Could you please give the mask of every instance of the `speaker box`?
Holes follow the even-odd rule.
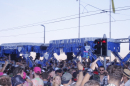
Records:
[[[17,54],[11,54],[11,60],[13,60],[17,62],[18,62]]]
[[[36,53],[36,57],[35,60],[40,58],[40,53]]]
[[[40,46],[41,51],[42,50],[46,50],[48,48],[45,46]]]
[[[66,52],[67,58],[68,61],[73,59],[73,52],[68,52],[67,54]]]

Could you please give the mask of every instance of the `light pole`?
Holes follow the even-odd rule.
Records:
[[[80,38],[80,0],[79,1],[79,31],[78,38]]]
[[[44,27],[44,44],[45,42],[45,26],[44,25],[40,25]]]
[[[76,0],[79,1],[79,25],[78,34],[78,38],[80,38],[80,0]]]
[[[109,38],[111,38],[111,0],[110,1],[110,12],[109,16],[110,14],[109,19]]]
[[[111,38],[111,0],[110,1],[110,12],[109,16],[110,14],[109,19],[109,38]],[[110,57],[110,64],[111,62],[111,55]]]

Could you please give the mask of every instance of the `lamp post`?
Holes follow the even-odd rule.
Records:
[[[109,16],[110,14],[109,19],[109,38],[111,38],[111,0],[110,1],[110,12]],[[110,57],[110,64],[111,62],[111,55]]]
[[[44,25],[40,25],[44,27],[44,44],[45,42],[45,26]]]
[[[78,38],[80,38],[80,0],[79,1],[79,29]]]
[[[79,25],[78,34],[78,38],[80,38],[80,0],[76,0],[79,1]]]

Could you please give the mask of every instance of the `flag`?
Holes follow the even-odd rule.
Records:
[[[113,13],[115,13],[115,11],[114,0],[112,0],[112,5]]]

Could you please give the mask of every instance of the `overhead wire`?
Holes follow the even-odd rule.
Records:
[[[39,24],[35,24],[37,25],[30,25],[17,28],[6,29],[0,30],[0,32],[5,31],[18,29],[30,27],[37,26],[41,25]],[[70,20],[78,18],[79,17],[73,17],[75,18],[71,18],[59,20],[50,22],[44,23],[45,24],[55,23],[58,22]],[[103,12],[99,12],[101,13],[89,14],[91,15],[80,16],[83,17],[90,16],[100,14],[105,13]]]
[[[12,28],[9,28],[0,30],[2,32],[3,31],[14,30],[24,28],[37,26],[41,24],[44,22],[39,22],[40,23],[36,23],[25,25]],[[49,20],[48,21],[54,21],[53,22],[51,22],[43,21],[48,23],[44,23],[45,24],[49,24],[58,22],[65,21],[78,18],[78,17],[71,18],[65,19],[63,19],[61,18],[65,18],[78,15],[79,14],[74,14],[76,15],[72,15],[64,17],[59,18],[55,19]],[[102,10],[103,12],[93,14],[82,16],[80,17],[84,17],[94,15],[103,13],[107,12],[111,12],[109,11]],[[126,10],[130,9],[130,8],[126,8],[128,9],[115,10],[117,11]],[[130,7],[130,6],[126,6],[124,7],[118,7],[121,8]],[[96,7],[98,9],[100,9],[98,11],[101,11],[101,9]],[[91,6],[93,5],[88,4]],[[63,20],[60,20],[57,19],[60,19],[61,19]],[[52,20],[59,20],[55,21]],[[94,11],[90,11],[93,12],[94,12]],[[86,13],[88,13],[87,11]],[[116,7],[116,9],[117,9],[117,8]],[[82,14],[82,13],[81,12],[81,14]],[[95,12],[96,12],[96,11],[95,11]]]
[[[13,36],[14,37],[22,35],[27,35],[31,34],[44,33],[40,31],[41,32],[36,32],[23,34],[14,35],[4,36],[0,36],[0,38],[3,37],[9,37]],[[110,22],[100,22],[102,23],[98,23],[86,25],[80,26],[83,27],[90,26],[102,24],[108,23]],[[73,27],[60,29],[53,30],[47,31],[45,32],[50,32],[54,31],[63,30],[67,29],[78,28],[78,25],[77,27]],[[126,21],[130,20],[130,19],[124,19],[126,20],[122,20],[110,21],[113,22],[122,21]]]

